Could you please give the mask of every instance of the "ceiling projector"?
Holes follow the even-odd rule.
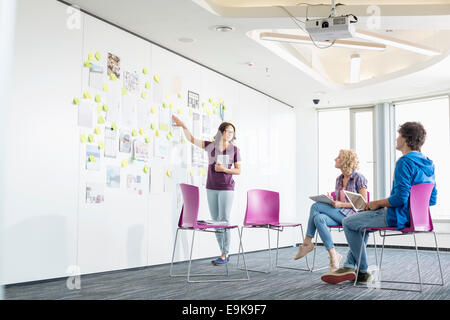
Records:
[[[356,21],[350,21],[349,16],[336,16],[338,17],[333,17],[317,19],[305,20],[305,29],[314,40],[321,41],[331,41],[340,39],[351,38],[353,37],[354,29],[353,23]]]

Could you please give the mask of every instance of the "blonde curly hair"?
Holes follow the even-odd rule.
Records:
[[[341,168],[342,172],[346,175],[351,175],[353,171],[359,168],[359,162],[358,158],[356,154],[353,150],[340,150],[339,155],[339,157],[341,161]]]

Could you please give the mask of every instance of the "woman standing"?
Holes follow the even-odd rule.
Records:
[[[213,142],[201,140],[194,138],[184,123],[177,117],[173,115],[174,126],[182,127],[187,140],[208,152],[208,170],[206,187],[208,204],[212,220],[223,221],[229,223],[234,194],[234,184],[233,175],[239,175],[241,172],[240,160],[241,161],[239,149],[233,143],[236,138],[234,125],[224,121],[219,127],[217,133]],[[230,261],[228,256],[230,239],[229,230],[227,230],[223,233],[216,233],[216,237],[221,251],[221,256],[211,262],[214,265],[223,265]]]
[[[328,226],[342,225],[342,221],[345,217],[357,213],[352,209],[352,205],[347,200],[343,190],[360,193],[367,202],[367,179],[360,173],[356,171],[359,164],[356,153],[351,150],[340,150],[338,157],[335,160],[335,167],[343,173],[337,177],[335,188],[336,201],[332,201],[331,204],[316,202],[311,206],[306,236],[294,259],[296,260],[303,257],[314,249],[314,244],[311,242],[317,230],[330,256],[330,272],[336,271],[339,267],[342,256],[335,251],[333,241]]]

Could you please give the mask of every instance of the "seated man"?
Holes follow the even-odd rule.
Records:
[[[365,209],[370,211],[363,211],[343,219],[344,232],[350,249],[347,255],[344,267],[332,272],[322,275],[321,279],[325,282],[335,284],[348,280],[354,280],[356,276],[356,271],[358,260],[360,254],[363,231],[364,227],[394,227],[398,230],[409,226],[410,221],[409,204],[409,197],[411,186],[426,183],[435,183],[434,167],[433,162],[420,152],[421,148],[425,141],[426,132],[422,124],[415,122],[407,122],[399,127],[396,148],[404,154],[397,162],[394,175],[393,187],[389,198],[369,202]],[[367,270],[368,266],[366,254],[366,246],[369,235],[367,232],[361,256],[360,269],[357,282],[371,282],[371,276]],[[432,192],[429,205],[435,205],[437,196],[436,184]]]

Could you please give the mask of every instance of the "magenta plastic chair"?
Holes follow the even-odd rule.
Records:
[[[277,242],[276,267],[283,268],[307,271],[310,269],[303,269],[278,265],[279,235],[285,228],[292,227],[296,227],[300,226],[302,235],[301,241],[303,241],[303,229],[301,223],[279,222],[279,215],[280,201],[278,192],[258,189],[254,189],[247,192],[247,203],[246,212],[243,225],[241,228],[241,236],[242,236],[244,228],[266,228],[268,233],[268,243],[269,265],[268,271],[247,269],[250,271],[266,273],[270,273],[272,269],[272,264],[270,240],[270,230],[274,230],[277,231]],[[239,255],[238,257],[238,267],[239,265]]]
[[[328,266],[321,267],[314,269],[316,256],[316,249],[318,236],[318,232],[316,232],[315,241],[315,245],[312,266],[310,270],[312,272],[330,268]],[[339,233],[340,232],[344,229],[342,225],[336,225],[334,226],[329,226],[330,232],[334,229],[337,229]],[[377,247],[376,242],[375,233],[373,233],[374,246],[375,250],[375,259],[377,264],[378,264],[377,259]],[[331,192],[331,197],[332,197],[335,202],[336,200],[336,196],[335,192]],[[370,201],[370,193],[371,192],[367,191],[367,201]]]
[[[199,188],[196,186],[185,184],[179,184],[182,193],[183,201],[183,206],[180,215],[177,229],[175,239],[171,264],[170,271],[170,277],[183,276],[187,276],[187,282],[203,282],[226,281],[230,282],[233,281],[238,281],[249,280],[249,275],[246,267],[245,256],[243,251],[241,234],[237,225],[226,225],[210,223],[202,223],[198,222],[199,200]],[[239,236],[239,248],[242,249],[245,269],[247,274],[247,278],[237,279],[225,279],[203,280],[191,280],[190,277],[199,276],[229,276],[228,264],[226,264],[226,275],[196,274],[191,274],[192,253],[193,251],[195,236],[195,232],[199,231],[202,232],[213,232],[211,233],[225,232],[226,229],[237,229]],[[193,230],[189,262],[188,270],[188,274],[173,274],[173,264],[179,230]]]
[[[379,228],[367,227],[364,229],[363,240],[367,231],[379,231],[381,237],[383,237],[383,242],[381,254],[380,263],[378,266],[378,282],[377,287],[383,289],[403,291],[407,291],[422,292],[423,285],[444,285],[444,281],[440,259],[438,246],[436,236],[434,230],[430,212],[429,203],[432,191],[434,187],[434,183],[426,183],[412,186],[411,188],[409,201],[410,207],[410,226],[397,231],[396,228]],[[390,280],[381,280],[381,266],[386,236],[398,236],[400,235],[413,235],[415,248],[419,282],[394,281]],[[436,249],[441,277],[441,283],[423,283],[421,277],[418,253],[418,249],[415,234],[418,233],[433,233],[436,246]],[[420,290],[414,290],[395,288],[387,288],[381,287],[381,282],[415,284],[420,284]],[[356,286],[363,247],[362,244],[358,262],[357,275],[355,279],[354,286]],[[386,235],[387,231],[396,233]]]

